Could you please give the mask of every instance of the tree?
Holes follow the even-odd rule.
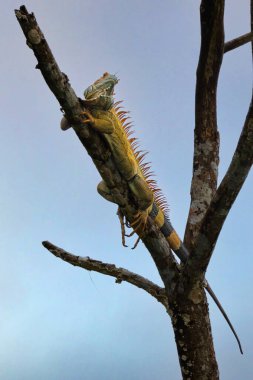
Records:
[[[219,138],[216,117],[216,90],[223,53],[252,40],[252,32],[224,45],[223,25],[224,3],[220,1],[212,2],[202,1],[201,11],[202,43],[197,73],[195,142],[193,174],[191,193],[191,204],[185,237],[185,242],[191,253],[190,259],[179,269],[164,238],[151,221],[148,232],[143,241],[153,258],[164,284],[164,289],[137,275],[94,260],[81,258],[71,255],[46,241],[43,245],[56,255],[73,264],[114,276],[118,282],[125,280],[146,290],[166,306],[172,318],[183,378],[204,379],[218,379],[218,369],[214,352],[207,303],[203,287],[204,276],[221,229],[228,213],[247,176],[253,161],[252,141],[253,143],[252,100],[239,141],[229,169],[217,190],[217,169],[219,161]],[[22,6],[16,14],[30,46],[38,59],[38,65],[47,83],[59,101],[66,115],[78,123],[82,109],[78,99],[69,84],[66,75],[61,73],[47,44],[33,16]],[[108,148],[98,134],[90,130],[85,130],[77,124],[74,131],[92,158],[97,168],[110,186],[116,185],[117,195],[121,197],[131,206],[127,185],[122,179],[113,160],[108,159]]]

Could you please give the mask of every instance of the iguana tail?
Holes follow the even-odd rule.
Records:
[[[153,220],[167,240],[168,241],[171,248],[174,252],[179,258],[182,262],[186,262],[187,259],[189,255],[188,251],[182,242],[178,235],[174,229],[167,216],[165,216],[162,210],[154,203],[151,211],[149,215]]]

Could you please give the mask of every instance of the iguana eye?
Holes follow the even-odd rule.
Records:
[[[90,86],[84,91],[84,95],[85,97],[89,96],[90,92],[91,94],[93,90],[93,86],[92,85]]]

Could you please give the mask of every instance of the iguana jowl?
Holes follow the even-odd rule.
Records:
[[[86,118],[83,121],[84,126],[88,124],[99,132],[102,133],[108,144],[116,165],[119,171],[128,184],[130,191],[134,197],[138,205],[138,212],[133,216],[131,224],[133,231],[137,233],[141,238],[144,234],[148,216],[152,218],[160,230],[167,240],[171,248],[182,262],[186,262],[189,256],[189,253],[171,224],[167,214],[167,205],[166,201],[152,176],[149,163],[144,163],[143,161],[145,154],[138,147],[137,139],[132,137],[131,124],[128,120],[127,113],[119,107],[121,102],[114,103],[114,87],[118,82],[118,78],[114,75],[106,73],[84,91],[84,103],[86,110],[83,114]],[[204,286],[217,305],[230,327],[239,345],[240,351],[242,352],[240,341],[227,315],[208,283],[206,282]],[[98,185],[98,192],[108,201],[114,202],[110,190],[103,180]],[[72,126],[64,116],[61,122],[61,126],[62,130],[66,130]]]

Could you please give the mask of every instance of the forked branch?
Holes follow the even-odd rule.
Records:
[[[212,201],[204,219],[194,250],[194,254],[190,261],[189,265],[193,265],[193,271],[196,276],[198,272],[206,269],[220,232],[228,214],[234,202],[246,179],[253,162],[253,107],[251,103],[242,133],[232,160],[228,170],[219,187]]]
[[[187,262],[185,269],[193,282],[205,272],[206,270],[216,243],[223,225],[230,210],[245,181],[250,170],[253,164],[253,88],[249,108],[239,140],[230,165],[218,189],[215,194],[207,211],[200,229],[194,248],[194,253]],[[251,0],[251,33],[253,33],[253,0]],[[251,39],[252,62],[253,64],[253,42]]]

